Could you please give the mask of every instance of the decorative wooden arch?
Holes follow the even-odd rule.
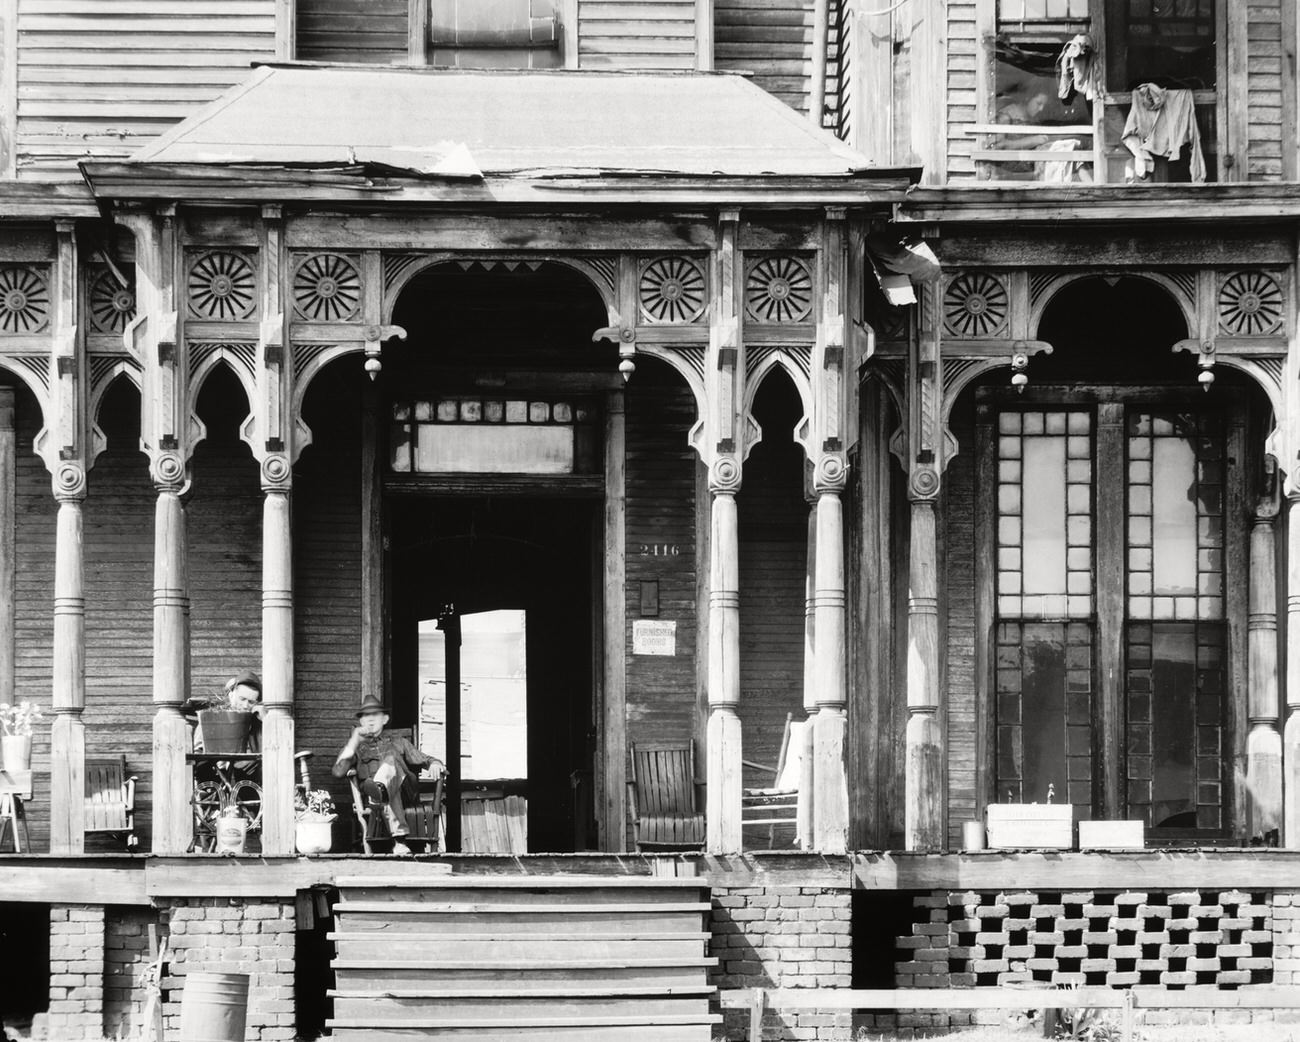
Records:
[[[1108,267],[1096,269],[1073,271],[1055,276],[1035,288],[1031,293],[1028,327],[1030,337],[1037,336],[1044,313],[1058,294],[1068,286],[1081,281],[1097,278],[1132,278],[1154,283],[1167,292],[1182,312],[1188,337],[1194,335],[1199,327],[1194,276],[1190,288],[1166,273],[1149,270]]]
[[[107,446],[107,440],[99,423],[103,400],[112,386],[120,379],[124,379],[143,395],[143,374],[139,364],[133,357],[110,358],[92,357],[90,361],[91,380],[87,400],[87,414],[89,423],[90,439],[87,468],[93,467],[94,463]]]
[[[810,372],[810,349],[806,346],[799,348],[773,347],[767,348],[750,346],[742,402],[742,414],[746,432],[745,443],[742,449],[742,459],[747,459],[754,445],[763,440],[763,432],[752,411],[754,401],[761,386],[773,372],[780,370],[789,378],[800,400],[802,415],[790,433],[795,443],[801,447],[808,462],[814,463],[811,442],[812,415],[814,406]]]
[[[186,444],[187,459],[191,458],[196,448],[207,437],[207,428],[198,417],[197,403],[206,380],[220,366],[226,367],[239,382],[244,391],[249,408],[249,414],[239,426],[239,435],[258,458],[258,448],[255,434],[257,389],[254,371],[256,344],[231,342],[207,345],[208,350],[201,350],[198,362],[191,370],[186,395],[185,413],[189,424],[189,437]],[[191,345],[191,350],[205,346],[201,344]]]

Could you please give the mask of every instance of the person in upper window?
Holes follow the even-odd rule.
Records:
[[[420,751],[407,738],[386,732],[389,715],[380,700],[368,695],[356,713],[358,723],[336,760],[332,774],[342,778],[355,766],[359,785],[374,807],[380,808],[394,842],[393,854],[404,855],[412,853],[402,839],[408,834],[404,807],[417,802],[419,793],[418,772],[431,767],[440,773],[444,767],[439,760]]]

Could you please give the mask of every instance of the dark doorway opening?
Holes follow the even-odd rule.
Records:
[[[595,559],[593,549],[599,516],[597,500],[462,495],[393,497],[389,505],[389,587],[392,592],[391,652],[395,726],[415,728],[417,742],[447,763],[447,849],[515,849],[522,840],[517,827],[510,840],[504,819],[483,829],[478,816],[511,815],[526,822],[528,851],[567,851],[594,846],[588,794],[594,751]]]

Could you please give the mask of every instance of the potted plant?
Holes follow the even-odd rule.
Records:
[[[228,854],[243,854],[245,847],[248,823],[237,805],[231,804],[221,808],[217,815],[215,835],[215,849],[217,853]]]
[[[31,737],[34,724],[44,719],[39,707],[28,699],[16,704],[0,703],[0,726],[3,736],[0,741],[3,757],[3,766],[6,771],[30,771],[31,759]]]
[[[328,852],[332,844],[332,823],[337,816],[331,795],[327,790],[319,789],[295,794],[295,844],[299,853],[306,855]]]
[[[202,738],[203,751],[209,753],[241,754],[247,750],[249,737],[255,713],[246,710],[232,708],[227,692],[220,692],[197,703],[198,731]]]

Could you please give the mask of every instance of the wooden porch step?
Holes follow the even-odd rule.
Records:
[[[402,955],[411,959],[443,957],[454,947],[458,960],[477,960],[512,957],[521,960],[548,960],[580,957],[587,960],[643,956],[661,958],[688,958],[701,952],[709,935],[680,933],[629,935],[603,933],[587,935],[512,935],[499,932],[471,934],[413,933],[401,934]],[[393,934],[384,931],[370,932],[343,931],[329,934],[328,939],[336,942],[337,957],[344,959],[384,959],[392,954],[394,943]]]
[[[413,888],[450,890],[483,888],[496,890],[539,889],[555,891],[588,889],[604,892],[619,890],[652,889],[678,890],[687,889],[707,889],[709,883],[699,878],[660,876],[484,876],[432,874],[426,876],[415,874],[409,876],[339,876],[335,882],[339,889],[370,888]]]
[[[516,1020],[538,1022],[560,1018],[579,1018],[595,1016],[642,1017],[648,1005],[656,1016],[672,1016],[701,1019],[709,1014],[709,996],[669,997],[658,995],[653,998],[592,996],[584,997],[558,997],[538,994],[466,998],[432,995],[417,998],[397,997],[384,993],[362,993],[360,997],[334,999],[334,1017],[344,1020],[374,1017],[379,1020],[431,1017],[453,1020],[493,1021],[507,1013]]]
[[[529,990],[529,994],[560,998],[606,997],[611,998],[677,997],[711,997],[717,989],[707,985],[674,986],[668,985],[627,985],[587,986],[562,984],[551,986],[541,985]],[[400,988],[386,988],[379,990],[349,989],[328,989],[327,996],[339,998],[374,997],[415,998],[431,997],[444,998],[499,998],[503,993],[516,994],[512,987],[493,986],[485,987],[450,987],[438,982],[422,987]]]
[[[412,1038],[433,1037],[450,1042],[710,1042],[713,1037],[712,1024],[692,1024],[688,1025],[587,1026],[571,1025],[560,1027],[524,1025],[498,1029],[480,1026],[423,1030],[369,1026],[362,1028],[334,1027],[331,1036],[332,1042],[411,1042]]]
[[[630,933],[649,932],[696,934],[702,928],[703,914],[700,906],[692,905],[688,911],[663,910],[665,906],[655,906],[653,911],[601,908],[595,911],[512,909],[506,912],[473,913],[449,908],[394,911],[391,905],[384,904],[371,911],[345,910],[336,905],[336,928],[342,931],[374,932],[381,931],[391,934],[437,932],[449,937],[459,934],[509,931],[516,936],[548,935],[554,932],[575,932],[585,928],[593,932],[608,932],[617,929]]]
[[[336,1029],[358,1028],[371,1031],[384,1030],[452,1030],[460,1028],[487,1028],[516,1030],[520,1028],[641,1027],[708,1025],[722,1022],[722,1017],[716,1014],[691,1015],[644,1013],[635,1015],[616,1015],[600,1014],[535,1018],[519,1018],[508,1016],[480,1019],[469,1019],[454,1017],[404,1017],[357,1016],[346,1018],[337,1017],[327,1020],[327,1026]]]
[[[449,991],[493,989],[499,993],[521,994],[560,987],[607,988],[647,987],[666,992],[672,989],[703,986],[707,967],[681,964],[682,960],[672,960],[669,965],[653,966],[611,967],[608,963],[580,968],[554,967],[531,963],[521,968],[505,969],[494,963],[482,968],[459,967],[440,970],[435,977],[422,967],[395,967],[376,961],[361,962],[337,972],[336,979],[339,989],[374,992],[431,986],[445,987]]]
[[[646,958],[546,960],[542,963],[526,959],[484,959],[480,960],[440,959],[397,960],[391,959],[374,960],[336,958],[331,965],[337,970],[413,970],[438,972],[461,970],[527,970],[531,972],[561,970],[621,970],[646,968],[679,967],[714,968],[718,961],[716,957],[693,958]]]
[[[344,899],[335,904],[335,911],[342,914],[380,912],[391,915],[396,914],[438,912],[460,915],[477,914],[567,915],[571,914],[610,913],[630,914],[674,912],[708,913],[712,907],[706,902],[687,902],[632,904],[593,903],[574,905],[543,903],[456,902],[441,900],[413,901],[375,901]]]

